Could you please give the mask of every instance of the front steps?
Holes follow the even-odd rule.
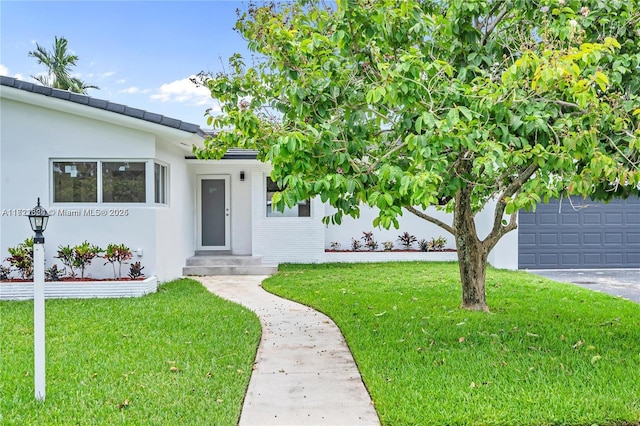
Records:
[[[277,265],[268,265],[262,264],[262,258],[253,256],[239,256],[226,253],[204,252],[196,252],[196,254],[186,260],[186,265],[183,269],[183,275],[189,276],[228,275],[271,275],[277,272]]]

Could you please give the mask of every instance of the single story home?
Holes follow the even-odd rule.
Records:
[[[316,198],[283,213],[273,212],[270,206],[271,195],[277,190],[269,179],[270,165],[257,161],[254,151],[230,150],[220,161],[198,160],[192,154],[192,146],[201,144],[207,135],[199,126],[104,100],[41,86],[4,76],[0,80],[0,261],[8,255],[7,249],[33,235],[25,216],[39,198],[52,217],[44,235],[47,267],[59,262],[54,257],[60,245],[74,245],[86,241],[105,248],[108,243],[125,244],[134,252],[133,261],[141,261],[146,274],[154,274],[163,282],[187,273],[207,272],[204,257],[194,260],[194,254],[219,254],[269,265],[285,262],[317,263],[358,259],[355,254],[327,252],[336,242],[345,250],[366,231],[373,231],[377,242],[391,241],[398,247],[398,234],[408,232],[421,240],[444,236],[450,249],[454,247],[453,237],[443,230],[408,213],[402,218],[400,230],[373,229],[372,221],[376,214],[372,209],[364,209],[360,220],[346,219],[341,226],[327,226],[320,221],[332,208]],[[542,206],[534,213],[521,214],[519,231],[508,234],[490,254],[490,263],[499,268],[640,267],[640,200],[629,200],[577,210],[563,204],[561,212],[557,203]],[[477,225],[480,232],[490,230],[492,215],[489,211],[478,214]],[[89,274],[108,276],[111,271],[95,260]],[[436,216],[450,222],[449,215],[433,211]],[[438,254],[421,254],[426,259],[436,259]],[[385,259],[397,260],[395,253],[387,253]],[[361,260],[374,260],[373,253]]]

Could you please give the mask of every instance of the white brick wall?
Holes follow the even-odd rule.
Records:
[[[252,193],[252,230],[253,254],[262,256],[265,263],[273,262],[282,263],[318,263],[324,260],[324,237],[325,227],[320,220],[324,217],[324,206],[318,198],[311,201],[311,217],[266,217],[266,179],[270,169],[268,165],[264,165],[252,173],[251,181]]]

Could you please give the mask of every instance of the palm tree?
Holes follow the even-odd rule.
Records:
[[[68,41],[63,37],[58,38],[57,35],[54,40],[53,51],[49,51],[36,43],[36,50],[28,52],[28,56],[36,58],[39,64],[43,64],[47,69],[47,75],[31,76],[44,85],[54,88],[71,91],[77,93],[86,94],[88,89],[100,89],[96,86],[90,85],[79,79],[71,75],[73,66],[74,68],[79,56],[68,53],[67,49]]]

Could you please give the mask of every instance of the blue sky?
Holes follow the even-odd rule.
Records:
[[[198,89],[187,79],[200,71],[219,71],[233,53],[239,52],[248,57],[246,43],[232,28],[236,20],[236,9],[246,9],[247,1],[1,1],[0,2],[0,74],[34,82],[31,76],[44,72],[45,68],[29,55],[37,43],[51,50],[55,36],[66,37],[69,47],[79,58],[76,75],[87,83],[99,86],[101,90],[89,90],[88,95],[165,115],[207,127],[203,114],[206,109],[215,106],[206,89]]]

